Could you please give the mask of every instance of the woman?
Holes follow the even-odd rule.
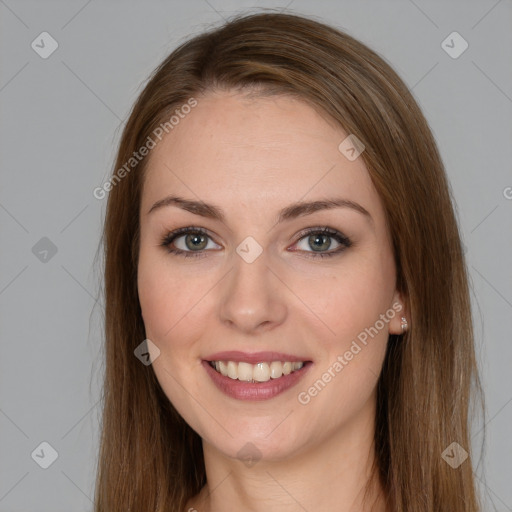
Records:
[[[468,414],[473,383],[481,393],[475,358],[466,269],[446,176],[435,142],[420,109],[402,81],[381,57],[348,35],[316,21],[293,15],[267,13],[241,16],[180,46],[158,67],[138,99],[125,127],[111,181],[105,224],[106,360],[104,413],[96,492],[96,511],[150,511],[305,510],[432,512],[442,510],[473,512],[480,510],[472,469]]]

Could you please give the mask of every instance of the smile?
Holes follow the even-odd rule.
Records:
[[[251,401],[269,400],[294,387],[303,379],[313,366],[312,361],[282,361],[270,360],[251,363],[244,361],[234,361],[227,358],[223,359],[203,360],[202,365],[215,387],[227,396],[238,400]]]
[[[299,370],[304,366],[304,362],[283,362],[279,361],[263,362],[252,364],[246,362],[226,361],[209,361],[210,366],[222,375],[231,379],[247,382],[267,382],[272,379],[278,379]]]

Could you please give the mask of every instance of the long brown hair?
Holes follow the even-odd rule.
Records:
[[[146,336],[136,289],[139,242],[139,209],[147,157],[126,166],[135,151],[147,144],[148,138],[178,108],[216,88],[291,95],[303,99],[349,134],[355,134],[367,148],[361,155],[383,203],[393,244],[397,273],[397,287],[405,296],[410,316],[410,328],[405,335],[391,335],[377,389],[378,404],[375,425],[376,474],[386,493],[390,510],[401,512],[478,512],[481,507],[474,480],[469,431],[471,398],[478,392],[483,404],[483,395],[476,365],[467,272],[448,181],[433,135],[414,98],[400,78],[380,56],[350,35],[308,17],[270,12],[236,16],[221,27],[209,30],[180,45],[155,71],[136,102],[124,128],[111,181],[103,235],[105,275],[105,371],[102,427],[95,496],[95,512],[181,511],[206,483],[201,439],[181,418],[161,389],[151,366],[142,365],[133,352]],[[470,454],[468,459],[454,469],[442,454],[454,441]]]

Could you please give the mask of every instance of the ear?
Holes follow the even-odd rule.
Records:
[[[408,304],[405,296],[401,293],[395,290],[392,301],[390,305],[391,310],[395,311],[395,315],[389,322],[389,334],[397,334],[399,335],[403,333],[402,326],[402,317],[406,318],[408,326],[406,330],[410,328],[411,322],[410,313],[408,308]]]

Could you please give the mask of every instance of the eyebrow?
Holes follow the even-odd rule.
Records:
[[[337,208],[349,208],[363,215],[373,224],[373,219],[368,211],[361,205],[353,201],[342,198],[332,198],[328,199],[307,202],[299,202],[293,203],[281,210],[278,215],[276,223],[287,221],[303,216],[309,215],[322,210],[327,210]],[[187,199],[177,196],[170,195],[154,203],[147,213],[148,215],[153,212],[165,207],[171,206],[175,206],[199,216],[216,220],[225,223],[226,217],[222,209],[215,205],[206,203],[202,201],[198,201]]]

